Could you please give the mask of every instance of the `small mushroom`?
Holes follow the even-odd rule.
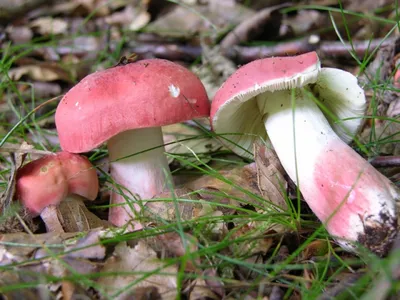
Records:
[[[69,91],[61,101],[57,109],[55,119],[62,149],[74,153],[86,152],[95,148],[107,141],[110,160],[110,173],[115,183],[121,187],[122,193],[114,191],[111,196],[111,205],[108,220],[116,226],[128,226],[130,231],[140,229],[141,225],[135,220],[140,207],[132,200],[149,199],[162,192],[166,186],[166,178],[170,173],[163,145],[161,126],[180,122],[209,115],[209,103],[206,92],[200,80],[192,72],[177,64],[163,59],[149,59],[115,67],[89,75]]]
[[[238,69],[219,89],[212,103],[211,112],[212,127],[216,133],[243,133],[243,135],[224,136],[232,142],[222,141],[237,154],[248,157],[254,140],[259,137],[265,139],[269,138],[283,166],[290,177],[297,185],[312,210],[325,225],[329,233],[336,237],[341,245],[346,249],[356,251],[354,242],[358,242],[380,255],[385,254],[397,231],[397,221],[395,200],[399,198],[399,192],[389,180],[375,169],[351,148],[347,144],[358,129],[366,106],[364,93],[357,83],[357,79],[351,74],[341,70],[329,68],[320,68],[320,62],[315,52],[292,57],[274,57],[254,61]],[[335,115],[344,122],[338,123],[330,116]]]
[[[40,215],[44,222],[48,231],[64,232],[64,229],[58,218],[57,207],[64,201],[75,201],[78,195],[89,200],[94,200],[98,193],[99,188],[97,175],[95,169],[86,157],[66,152],[59,152],[59,153],[47,155],[39,159],[33,161],[25,165],[18,171],[16,187],[18,198],[27,210],[34,216]]]

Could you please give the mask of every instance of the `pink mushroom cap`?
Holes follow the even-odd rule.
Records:
[[[61,146],[63,150],[75,153],[87,152],[107,141],[112,137],[127,130],[162,126],[202,117],[208,116],[210,106],[205,89],[200,80],[191,72],[182,66],[166,60],[158,59],[149,59],[111,68],[88,75],[68,92],[61,101],[57,109],[55,118]]]
[[[316,52],[310,52],[301,55],[290,57],[273,57],[265,59],[261,59],[253,61],[240,68],[226,80],[216,93],[212,103],[210,117],[212,121],[221,106],[223,106],[233,100],[236,101],[238,97],[243,97],[245,101],[257,94],[261,93],[260,90],[267,91],[271,91],[287,89],[291,87],[293,79],[297,77],[297,80],[304,80],[305,74],[312,73],[318,68],[320,63]]]
[[[17,187],[17,196],[24,206],[34,215],[39,215],[44,208],[50,205],[57,205],[62,201],[70,194],[76,194],[93,201],[96,197],[99,189],[97,174],[95,169],[86,157],[66,152],[59,152],[59,153],[48,155],[27,164],[18,171],[16,189]]]

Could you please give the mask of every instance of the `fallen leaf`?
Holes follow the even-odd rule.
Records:
[[[225,289],[223,281],[218,275],[216,269],[212,268],[213,269],[207,269],[204,271],[205,281],[207,286],[214,292],[218,295],[223,298],[225,294]]]
[[[304,250],[302,251],[301,256],[303,260],[308,260],[316,256],[323,256],[328,253],[329,247],[329,242],[326,240],[314,240],[306,246]]]
[[[267,233],[274,233],[278,232],[272,228],[281,228],[269,222],[251,222],[248,224],[242,224],[230,232],[230,239],[233,241],[238,240],[242,240],[242,242],[232,242],[229,247],[233,253],[234,257],[247,257],[260,254],[265,255],[273,245],[274,241],[273,237],[263,236]]]
[[[56,214],[65,232],[81,232],[100,227],[106,228],[111,226],[111,224],[104,220],[102,220],[94,214],[88,210],[84,203],[84,198],[77,195],[70,195],[63,201],[58,205]]]
[[[198,193],[202,199],[213,201],[212,199],[218,198],[218,200],[214,200],[214,202],[218,202],[235,206],[251,204],[258,206],[262,205],[262,201],[256,197],[262,196],[258,187],[257,176],[257,171],[255,162],[242,167],[238,167],[228,170],[223,170],[219,172],[214,176],[208,175],[199,178],[186,184],[186,187]],[[212,195],[208,195],[207,191],[221,192],[221,197],[217,197]],[[239,199],[243,200],[239,204]],[[221,211],[225,212],[221,207]],[[221,199],[222,196],[226,199]]]
[[[11,21],[15,21],[20,16],[30,11],[35,9],[48,2],[48,0],[16,0],[12,1],[2,0],[0,2],[0,24],[6,24]]]
[[[175,300],[177,296],[177,283],[176,276],[178,271],[176,266],[167,266],[165,262],[157,258],[156,252],[149,247],[145,242],[139,241],[135,247],[131,248],[123,242],[118,244],[115,248],[113,255],[106,260],[103,267],[100,272],[110,272],[115,274],[115,271],[121,272],[121,275],[107,276],[100,277],[97,282],[107,293],[106,297],[119,300],[124,299],[136,288],[155,287],[164,300],[172,299]]]
[[[121,300],[161,300],[163,299],[162,295],[160,295],[158,288],[157,288],[153,286],[150,286],[146,287],[142,287],[136,288],[122,297]]]
[[[56,35],[61,34],[66,32],[68,28],[68,23],[64,20],[60,18],[45,17],[41,17],[31,22],[30,25],[33,29],[34,30],[40,34],[45,36],[50,35]]]
[[[6,291],[1,291],[0,296],[3,299],[21,299],[28,300],[47,299],[51,299],[51,292],[47,290],[43,285],[37,285],[39,286],[28,288],[22,288]],[[23,282],[33,282],[37,279],[35,277],[29,274],[22,274],[15,271],[0,271],[0,287],[3,287],[19,285]]]
[[[146,11],[147,7],[135,7],[132,5],[128,5],[121,11],[116,12],[105,18],[106,22],[111,25],[119,25],[129,29],[130,30],[134,31],[138,30],[147,25],[151,18],[150,14]]]
[[[31,40],[33,36],[33,32],[32,31],[29,27],[25,26],[16,26],[11,25],[7,26],[6,31],[8,34],[14,45],[29,43]]]
[[[213,99],[216,92],[226,80],[226,79],[236,71],[236,65],[229,59],[223,55],[219,46],[215,46],[211,49],[206,43],[202,42],[202,64],[198,66],[194,66],[192,69],[201,80],[207,92],[209,99]]]
[[[309,10],[300,10],[295,14],[286,16],[282,21],[282,26],[288,26],[295,36],[299,36],[306,35],[314,29],[316,28],[317,24],[320,24],[319,20],[326,17],[319,10]]]
[[[144,212],[144,216],[148,217],[150,223],[156,224],[160,224],[162,220],[175,221],[178,215],[181,220],[190,220],[194,218],[196,209],[201,209],[201,205],[198,201],[199,199],[198,195],[187,188],[179,188],[174,190],[174,196],[173,198],[170,191],[166,191],[162,193],[157,195],[151,200],[146,202]],[[176,204],[174,198],[179,199],[184,199],[195,200],[191,202],[180,202],[178,199]],[[176,211],[176,206],[178,207],[178,211]]]
[[[187,272],[194,272],[200,264],[200,259],[197,255],[193,254],[198,251],[198,247],[199,241],[192,235],[184,232],[184,241],[180,233],[174,232],[169,232],[150,237],[145,240],[151,248],[158,253],[162,257],[164,258],[181,257],[187,254],[185,270]]]
[[[162,129],[164,143],[166,152],[177,155],[185,156],[178,162],[185,167],[185,160],[189,163],[198,163],[198,158],[192,154],[196,154],[196,156],[201,155],[201,163],[206,163],[211,159],[206,157],[209,154],[216,151],[222,147],[221,143],[216,139],[209,137],[200,137],[206,134],[198,128],[181,123],[161,127]],[[170,164],[175,159],[169,156],[167,157]],[[190,138],[194,138],[186,141],[178,141]]]
[[[287,204],[284,197],[287,186],[287,183],[284,177],[285,172],[274,150],[258,143],[254,143],[253,150],[257,171],[257,176],[258,186],[260,190],[263,197],[284,210],[287,209]]]
[[[163,37],[180,38],[189,38],[194,34],[212,29],[217,29],[221,30],[225,27],[231,26],[237,24],[246,19],[255,12],[241,5],[234,2],[226,3],[226,1],[209,1],[207,5],[175,5],[170,11],[151,23],[146,28],[146,32],[151,32]]]
[[[103,0],[74,0],[70,1],[63,1],[59,3],[55,3],[51,8],[51,13],[55,15],[59,14],[70,15],[86,16],[93,13],[97,17],[104,17],[110,13],[109,5],[107,5],[107,1]]]
[[[23,75],[29,76],[32,80],[43,81],[49,81],[62,80],[67,82],[71,82],[71,77],[68,71],[58,64],[46,62],[39,62],[36,64],[26,65],[10,69],[8,73],[11,79],[16,80],[20,80]]]
[[[366,144],[369,149],[376,155],[382,154],[389,155],[400,155],[400,145],[397,141],[399,140],[400,136],[400,122],[398,121],[400,118],[398,117],[397,119],[391,120],[376,121],[374,127],[366,127],[359,135],[359,139],[361,143]]]
[[[31,284],[39,281],[48,276],[64,277],[70,274],[71,268],[75,272],[82,275],[98,272],[106,253],[105,246],[100,243],[101,237],[105,231],[98,229],[90,232],[82,237],[82,233],[49,233],[36,235],[23,233],[9,234],[0,235],[0,263],[4,271],[0,273],[0,286],[7,284],[12,285]],[[49,293],[53,294],[61,287],[67,292],[66,288],[73,288],[75,296],[78,294],[88,297],[88,293],[76,282],[71,286],[62,281],[49,284],[37,285],[34,289],[28,290],[28,292],[39,293],[38,299]],[[25,299],[25,295],[17,290],[12,290],[6,295],[21,295],[21,299]],[[19,264],[12,267],[10,272],[9,264]]]
[[[204,279],[199,277],[194,280],[191,285],[191,289],[190,293],[189,300],[204,300],[202,299],[217,300],[221,298],[215,294],[209,287],[206,283]]]
[[[33,146],[29,144],[24,141],[21,145],[18,145],[7,143],[0,148],[0,152],[8,152],[10,156],[11,164],[11,169],[9,175],[7,187],[4,192],[0,196],[0,212],[1,210],[4,214],[4,210],[8,209],[14,198],[16,190],[16,178],[18,169],[21,167],[25,159],[27,153],[32,151]],[[9,218],[16,218],[13,213]]]
[[[400,98],[399,98],[394,101],[392,101],[389,105],[387,112],[387,116],[391,118],[395,118],[400,116]]]

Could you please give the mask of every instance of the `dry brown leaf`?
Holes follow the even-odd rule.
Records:
[[[81,232],[100,227],[108,228],[112,225],[104,220],[102,220],[94,214],[88,210],[83,202],[85,199],[77,195],[70,195],[63,201],[59,204],[56,213],[64,232]]]
[[[165,150],[171,154],[184,155],[189,155],[183,158],[188,161],[193,163],[198,162],[197,158],[193,156],[194,152],[197,155],[208,154],[216,151],[222,147],[221,143],[217,140],[209,137],[202,138],[196,138],[200,136],[204,136],[204,132],[198,128],[181,123],[161,127],[162,129],[164,143],[169,145],[165,145]],[[201,157],[202,163],[206,163],[210,160],[205,157]],[[194,138],[187,141],[175,142],[179,140],[187,139],[190,138]],[[173,157],[168,157],[168,161],[170,164],[173,160]],[[179,161],[181,165],[185,165],[185,161]]]
[[[9,75],[11,79],[16,80],[20,80],[23,75],[29,76],[32,80],[43,81],[48,81],[63,80],[71,83],[71,77],[68,71],[64,69],[58,64],[44,62],[30,65],[26,65],[14,68],[9,70]]]
[[[198,246],[199,242],[193,235],[186,233],[184,234],[185,242],[183,243],[182,237],[179,233],[175,232],[169,232],[151,237],[146,239],[146,241],[152,249],[158,253],[161,257],[165,258],[176,257],[181,257],[188,253],[187,252],[192,254],[198,251]],[[187,259],[185,269],[186,272],[193,272],[197,269],[195,267],[200,265],[200,260],[198,256],[193,256]]]
[[[22,44],[31,42],[32,36],[33,38],[33,33],[31,29],[29,27],[25,26],[16,26],[11,25],[7,26],[6,31],[9,37],[12,41],[14,45]]]
[[[177,202],[178,210],[176,212],[176,204],[172,201],[165,201],[165,199],[173,199],[170,191],[166,191],[162,193],[157,195],[150,201],[146,201],[144,212],[144,216],[149,218],[149,222],[152,224],[158,224],[160,219],[171,221],[175,221],[178,213],[181,220],[190,220],[194,218],[196,214],[196,210],[201,209],[201,203],[196,203],[199,199],[198,194],[193,194],[191,190],[187,188],[179,188],[174,190],[175,197],[178,199],[186,199],[195,200],[192,202]],[[161,199],[158,202],[157,199]]]
[[[203,274],[204,274],[206,283],[209,288],[218,295],[223,298],[225,294],[225,289],[224,284],[220,277],[218,275],[216,269],[206,269]]]
[[[7,24],[10,20],[15,22],[18,17],[44,4],[53,1],[45,0],[15,0],[11,1],[5,0],[0,0],[0,24]]]
[[[16,153],[20,155],[27,154],[33,154],[33,158],[38,158],[43,155],[51,154],[52,152],[44,150],[40,150],[34,149],[34,146],[29,144],[24,141],[21,145],[7,142],[3,144],[3,145],[0,149],[0,153]]]
[[[359,140],[364,144],[372,144],[371,150],[377,155],[379,154],[392,155],[400,155],[400,143],[396,142],[400,137],[400,128],[399,117],[396,122],[389,120],[377,121],[374,127],[367,127],[361,132],[359,136]],[[383,143],[379,142],[383,140]],[[389,141],[395,141],[390,143]],[[373,144],[376,143],[376,145]]]
[[[300,10],[295,14],[286,16],[286,18],[282,20],[282,25],[289,27],[291,32],[293,32],[295,36],[300,36],[308,34],[312,29],[316,27],[316,23],[317,24],[321,23],[318,21],[322,18],[326,18],[327,17],[317,10],[313,10]]]
[[[236,71],[236,65],[229,59],[223,55],[219,46],[217,46],[210,48],[207,44],[202,42],[202,64],[199,66],[194,66],[192,69],[201,80],[207,92],[209,99],[213,99],[216,92],[226,80],[226,79]]]
[[[304,250],[302,251],[301,256],[303,260],[308,260],[316,256],[323,256],[328,253],[329,249],[329,242],[326,240],[314,240],[306,246]]]
[[[119,25],[129,29],[130,30],[135,31],[140,29],[149,23],[151,18],[150,14],[146,11],[146,7],[135,7],[132,5],[128,5],[121,11],[116,12],[105,18],[106,22],[111,25]]]
[[[10,156],[11,164],[11,168],[8,180],[7,188],[0,196],[0,212],[4,212],[9,206],[13,200],[16,190],[16,178],[18,169],[21,167],[25,159],[27,152],[32,151],[33,146],[29,144],[24,141],[21,145],[17,145],[8,143],[5,143],[1,149],[0,147],[0,152],[8,152]],[[10,218],[14,218],[13,214]]]
[[[190,293],[189,300],[202,300],[206,299],[213,300],[217,300],[221,298],[215,294],[209,287],[206,283],[204,279],[200,278],[196,278],[191,285],[192,287]]]
[[[51,7],[51,12],[54,14],[74,15],[85,16],[94,13],[94,16],[99,17],[103,17],[109,14],[110,10],[106,0],[72,0],[70,1],[64,1],[57,3]]]
[[[270,222],[251,222],[251,223],[242,225],[237,229],[233,231],[230,237],[233,241],[240,238],[245,240],[245,242],[237,243],[233,243],[229,246],[235,257],[239,256],[240,257],[249,256],[259,254],[265,255],[269,251],[275,240],[271,237],[265,237],[264,234],[267,233],[276,233],[276,230],[271,228],[279,228]]]
[[[103,259],[105,254],[105,247],[99,243],[100,239],[104,234],[104,231],[97,229],[89,232],[85,236],[81,237],[82,233],[60,233],[32,234],[21,233],[7,234],[0,235],[0,265],[4,266],[16,262],[21,262],[32,259],[39,259],[47,256],[48,261],[51,261],[49,251],[58,254],[68,251],[77,250],[83,247],[88,247],[84,249],[65,254],[64,257],[72,259],[78,258],[93,259]],[[40,261],[35,262],[40,265]]]
[[[28,300],[47,299],[51,299],[51,292],[46,289],[44,285],[39,285],[36,287],[26,288],[22,289],[22,288],[17,289],[8,291],[2,291],[0,295],[1,299],[21,299]],[[17,272],[13,270],[14,271],[4,271],[0,272],[0,286],[3,287],[16,285],[29,281],[33,282],[38,279],[29,274],[22,274]]]
[[[64,20],[60,18],[44,17],[40,17],[30,23],[31,28],[40,34],[45,36],[50,35],[56,35],[66,33],[66,32],[68,28],[68,23]]]
[[[392,101],[389,105],[387,112],[387,116],[391,118],[399,118],[400,114],[400,98],[399,98],[394,101]]]
[[[210,176],[203,176],[200,178],[186,184],[186,187],[199,193],[202,199],[206,199],[211,201],[218,202],[235,206],[250,204],[260,206],[262,202],[251,195],[262,197],[258,186],[256,164],[252,163],[243,167],[237,167],[230,170],[224,170],[217,173],[221,176],[232,183],[227,183],[216,177]],[[207,193],[207,188],[209,192],[213,190],[221,192],[226,195],[225,200]],[[237,199],[243,199],[243,203],[239,203]]]
[[[265,146],[258,143],[255,143],[253,147],[254,156],[257,169],[257,176],[258,186],[260,190],[263,197],[283,209],[287,209],[287,204],[285,200],[285,192],[287,187],[287,183],[284,177],[285,172],[275,151]]]
[[[19,266],[13,267],[11,271],[5,271],[0,274],[0,286],[7,284],[20,284],[38,282],[44,275],[61,277],[69,275],[71,267],[76,272],[80,274],[86,274],[98,272],[101,264],[96,261],[104,259],[106,250],[104,246],[100,244],[100,238],[103,233],[101,230],[95,230],[90,232],[81,239],[78,238],[81,233],[60,234],[56,233],[41,234],[37,235],[21,233],[0,235],[0,265],[5,266],[15,263],[20,263]],[[38,299],[50,292],[55,292],[61,285],[63,292],[68,293],[66,288],[73,289],[75,296],[78,294],[88,297],[88,293],[75,284],[72,286],[65,286],[65,282],[46,285],[39,285],[30,292],[41,294],[35,298]],[[25,295],[21,292],[19,297],[9,299],[25,299]],[[18,291],[11,291],[9,295],[18,296]],[[14,276],[10,276],[11,272]],[[53,257],[58,254],[59,256]]]
[[[237,24],[254,14],[254,12],[244,6],[231,1],[227,5],[226,1],[217,0],[219,1],[210,1],[205,5],[175,5],[172,10],[162,16],[147,26],[146,30],[154,33],[160,36],[178,38],[189,38],[194,34],[215,28],[221,29],[224,27],[231,26]]]
[[[135,247],[131,248],[124,243],[119,243],[115,248],[113,255],[107,259],[101,272],[110,272],[114,273],[119,272],[124,273],[120,275],[100,277],[97,282],[106,292],[108,297],[115,299],[127,299],[127,297],[134,289],[146,287],[155,287],[165,300],[171,299],[175,300],[177,295],[177,284],[176,275],[178,271],[176,266],[168,266],[161,260],[157,258],[156,252],[149,247],[145,242],[139,241]],[[126,272],[133,272],[130,275]],[[151,272],[155,272],[149,276],[148,276]],[[132,286],[132,282],[137,284]]]

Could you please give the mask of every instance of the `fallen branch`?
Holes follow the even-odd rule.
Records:
[[[344,44],[336,41],[327,41],[318,43],[318,37],[312,35],[311,37],[293,41],[279,43],[274,45],[254,46],[235,46],[226,50],[225,54],[228,58],[232,59],[241,64],[261,58],[273,56],[284,56],[298,54],[317,50],[322,57],[339,57],[350,58],[353,50],[359,57],[363,56],[367,52],[372,52],[376,47],[387,45],[393,42],[393,39],[377,39],[369,41],[353,41],[352,46],[348,43]],[[129,50],[136,53],[142,57],[155,57],[173,60],[192,61],[196,59],[202,54],[202,50],[200,46],[194,46],[175,44],[145,43],[137,45],[131,45]]]
[[[0,0],[0,24],[4,25],[11,21],[15,20],[17,17],[21,16],[27,12],[32,10],[42,5],[47,4],[51,4],[54,0],[15,0],[11,1],[7,0]]]
[[[378,156],[369,161],[375,167],[399,167],[400,165],[400,156]]]

